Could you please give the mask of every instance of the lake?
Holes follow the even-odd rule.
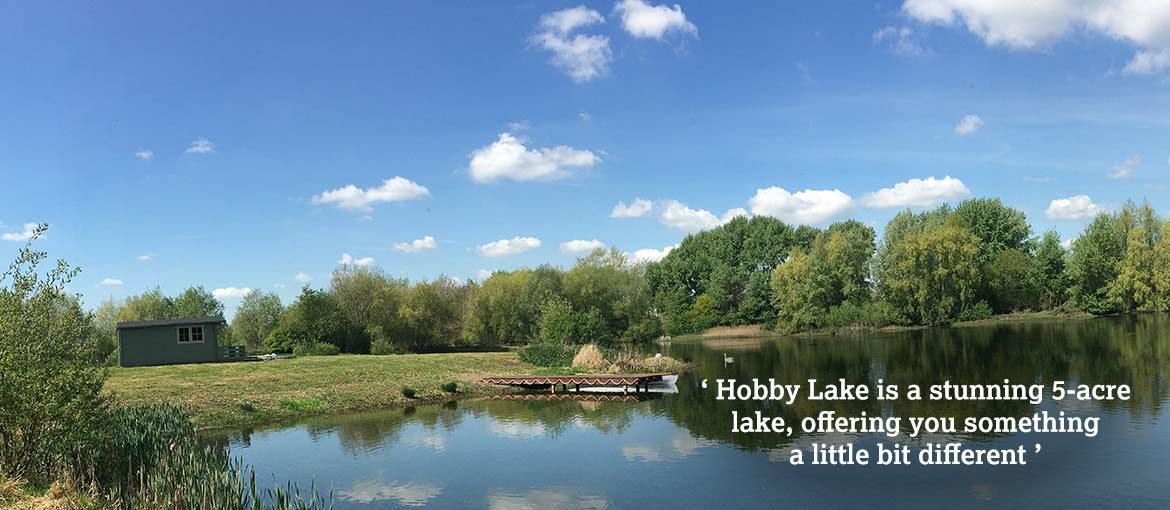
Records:
[[[319,418],[288,426],[235,431],[210,438],[227,443],[233,455],[256,467],[259,480],[287,480],[333,493],[336,508],[435,508],[566,509],[813,507],[985,508],[989,507],[1170,508],[1170,426],[1162,417],[1170,390],[1170,315],[1141,315],[1132,317],[1014,322],[986,326],[807,338],[676,340],[652,348],[698,365],[679,379],[677,394],[626,402],[467,400],[440,405]],[[1025,416],[1041,410],[1073,416],[1100,416],[1100,434],[932,435],[929,442],[957,441],[1004,448],[1042,443],[1042,452],[1029,454],[1027,466],[791,466],[787,452],[820,443],[873,447],[889,438],[865,435],[731,434],[731,411],[797,418],[826,409],[844,414],[974,416]],[[1032,382],[1068,381],[1132,386],[1130,401],[1043,403],[1037,406],[1021,401],[968,402],[795,402],[791,407],[769,402],[715,401],[713,390],[700,388],[700,380],[732,377],[802,384],[809,378],[902,384]],[[902,436],[895,441],[918,446]]]

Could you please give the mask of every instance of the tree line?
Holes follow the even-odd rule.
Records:
[[[873,227],[851,219],[821,229],[790,225],[771,217],[736,218],[717,228],[689,235],[660,262],[633,264],[617,249],[598,249],[566,269],[549,265],[496,272],[482,282],[438,278],[413,282],[370,267],[340,266],[324,290],[306,286],[288,307],[273,293],[257,291],[245,296],[225,334],[231,342],[259,350],[312,353],[394,353],[486,349],[530,343],[574,344],[648,340],[664,335],[694,334],[715,326],[762,325],[785,332],[849,326],[942,325],[1004,313],[1061,309],[1102,314],[1170,309],[1170,225],[1147,204],[1128,203],[1118,211],[1099,214],[1067,248],[1055,231],[1036,236],[1023,213],[995,199],[973,199],[918,212],[904,210],[889,221],[879,239]],[[202,287],[193,287],[172,298],[155,289],[119,302],[110,300],[95,309],[96,325],[112,339],[115,322],[223,314],[223,305]]]

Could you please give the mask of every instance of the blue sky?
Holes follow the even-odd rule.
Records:
[[[287,303],[303,282],[322,287],[343,255],[413,279],[447,275],[469,279],[489,270],[573,262],[560,243],[597,240],[629,252],[669,248],[695,229],[716,225],[730,214],[765,214],[816,225],[854,217],[881,227],[899,209],[991,195],[1025,211],[1038,231],[1054,228],[1067,238],[1079,232],[1090,213],[1146,197],[1162,213],[1170,212],[1170,7],[1132,0],[1046,2],[1045,7],[945,0],[890,2],[687,2],[680,5],[624,0],[615,2],[372,2],[267,4],[231,2],[10,3],[0,9],[0,96],[5,100],[0,122],[0,255],[15,255],[28,222],[52,225],[39,247],[84,269],[72,287],[91,304],[158,286],[172,294],[194,283],[219,290],[230,311],[238,301],[230,289],[276,290]],[[616,204],[639,205],[613,218]]]

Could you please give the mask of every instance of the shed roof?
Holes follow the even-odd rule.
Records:
[[[209,317],[191,317],[171,319],[145,321],[121,322],[116,325],[117,329],[127,329],[185,325],[215,324],[226,322],[222,317],[207,316]]]

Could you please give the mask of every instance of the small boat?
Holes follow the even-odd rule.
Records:
[[[678,374],[676,373],[674,374],[664,375],[660,381],[656,381],[651,383],[652,387],[656,385],[668,385],[672,386],[676,384],[678,378]]]

